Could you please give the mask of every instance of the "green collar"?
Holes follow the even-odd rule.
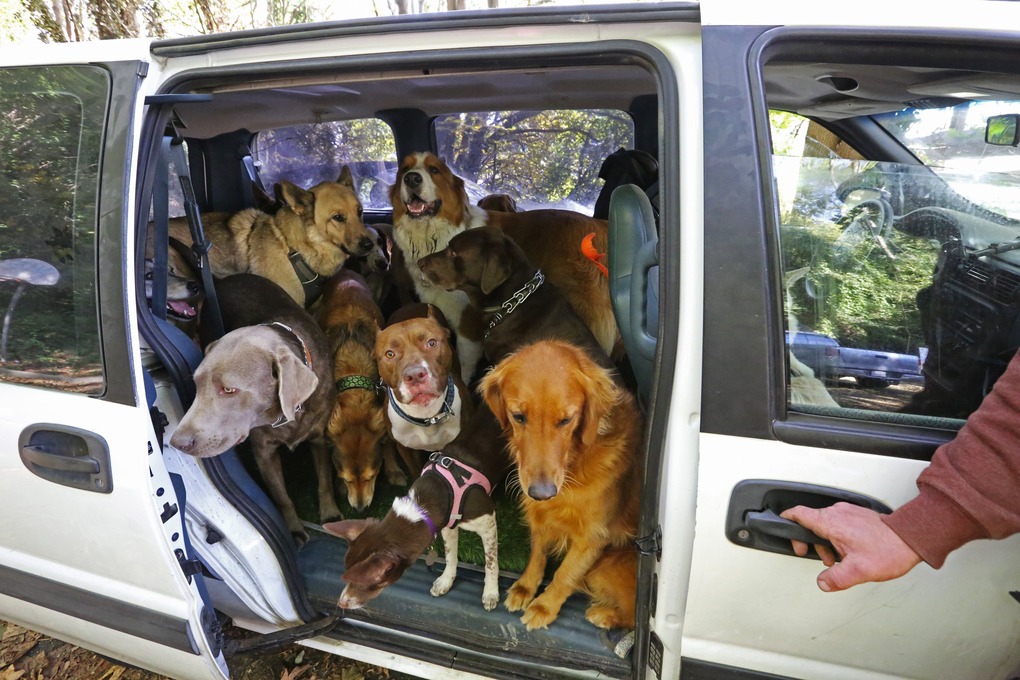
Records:
[[[361,375],[349,375],[342,378],[336,382],[336,389],[338,393],[349,389],[360,388],[366,389],[374,392],[379,390],[379,383],[367,376]]]

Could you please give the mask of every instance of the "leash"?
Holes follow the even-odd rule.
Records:
[[[500,323],[541,286],[544,282],[544,276],[540,270],[536,270],[535,276],[520,289],[514,293],[506,300],[498,306],[484,308],[483,312],[493,314],[485,333],[486,338],[492,329]]]
[[[405,413],[400,407],[394,396],[394,390],[391,388],[387,388],[390,405],[401,418],[415,425],[423,427],[429,427],[443,422],[453,415],[452,405],[456,395],[456,391],[452,376],[449,376],[448,381],[446,395],[444,402],[438,413],[430,418],[418,418]]]
[[[421,477],[430,472],[436,473],[446,481],[452,495],[450,518],[445,528],[452,528],[458,524],[463,515],[462,506],[467,490],[473,487],[480,487],[488,496],[491,492],[491,483],[485,475],[475,468],[444,454],[440,450],[430,454],[429,461],[422,470]]]

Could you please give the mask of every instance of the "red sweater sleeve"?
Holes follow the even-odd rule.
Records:
[[[920,495],[882,519],[933,568],[941,567],[949,553],[971,540],[982,538],[1001,539],[1020,531],[1020,353],[1018,353],[976,411],[970,417],[955,439],[938,448],[930,464],[917,479]]]

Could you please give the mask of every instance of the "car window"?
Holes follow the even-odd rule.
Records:
[[[910,109],[875,116],[875,120],[912,152],[958,193],[981,207],[1013,219],[1020,219],[1020,150],[1012,139],[1006,144],[990,144],[985,142],[987,121],[994,116],[1015,116],[1020,113],[1020,102],[988,100],[958,103],[948,106],[919,109]]]
[[[261,180],[268,188],[284,179],[305,189],[324,181],[336,181],[344,165],[348,165],[354,178],[359,197],[365,210],[391,210],[388,191],[394,181],[397,162],[395,142],[391,128],[380,119],[369,118],[354,120],[328,122],[263,131],[257,134],[253,153],[257,158]]]
[[[930,289],[941,249],[938,241],[897,228],[898,213],[879,189],[884,177],[909,175],[911,167],[865,160],[853,148],[816,123],[795,114],[772,112],[773,167],[780,222],[779,238],[783,263],[784,298],[789,352],[789,406],[798,411],[815,407],[848,409],[843,414],[870,417],[867,412],[953,414],[929,412],[923,404],[927,378],[921,369],[930,349],[919,295]]]
[[[464,178],[469,197],[473,203],[489,194],[509,194],[521,209],[558,207],[591,214],[603,183],[598,175],[604,159],[621,147],[631,149],[634,144],[634,124],[628,113],[617,110],[547,110],[543,111],[507,111],[460,113],[437,117],[434,124],[437,149],[455,174]]]
[[[110,85],[106,71],[92,67],[59,66],[36,68],[0,69],[0,145],[0,172],[6,189],[0,193],[0,308],[4,313],[0,350],[0,380],[75,392],[100,393],[103,387],[95,282],[98,170]]]

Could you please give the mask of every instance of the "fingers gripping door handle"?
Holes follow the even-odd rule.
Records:
[[[836,552],[831,543],[798,524],[778,516],[786,510],[799,505],[815,508],[827,507],[839,502],[846,502],[869,508],[881,513],[888,513],[892,510],[882,502],[862,494],[831,487],[777,480],[743,480],[735,486],[731,495],[725,530],[729,540],[740,546],[794,556],[791,540],[806,542],[812,547],[807,556],[818,560],[813,545],[823,545]]]

